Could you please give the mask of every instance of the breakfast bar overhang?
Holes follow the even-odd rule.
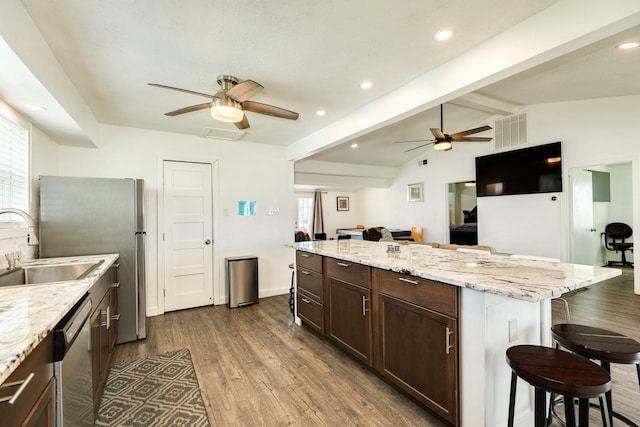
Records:
[[[505,360],[505,352],[511,346],[521,344],[550,345],[551,309],[552,299],[574,290],[621,275],[620,270],[608,268],[512,257],[508,255],[471,253],[433,248],[426,245],[393,245],[397,251],[387,252],[390,242],[376,242],[350,240],[300,242],[289,246],[300,251],[439,282],[459,288],[459,335],[457,343],[459,347],[459,425],[464,426],[495,426],[507,424],[510,370]],[[526,383],[521,383],[515,410],[516,425],[533,425],[533,391],[526,393]]]

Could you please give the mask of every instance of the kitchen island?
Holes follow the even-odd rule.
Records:
[[[505,360],[506,349],[513,345],[524,344],[550,345],[551,299],[576,289],[617,276],[621,270],[562,263],[516,259],[501,255],[467,253],[433,248],[425,245],[399,245],[400,253],[387,253],[388,243],[348,240],[303,242],[295,244],[299,288],[297,304],[311,302],[320,307],[317,318],[309,311],[296,319],[300,323],[309,324],[388,380],[454,425],[469,426],[491,426],[506,425],[508,405],[510,370]],[[355,290],[362,293],[361,317],[365,319],[373,345],[366,341],[361,345],[351,329],[345,329],[340,322],[349,305],[342,302]],[[442,361],[442,366],[423,367],[418,357],[414,357],[412,369],[406,368],[407,353],[413,353],[419,342],[410,345],[399,339],[430,339],[436,336],[439,328],[442,332],[442,343],[431,343],[414,352],[431,361]],[[532,399],[522,385],[516,404],[516,425],[533,425]],[[430,395],[429,383],[435,376],[449,388],[454,397]],[[345,275],[339,268],[352,269],[358,274]],[[418,384],[411,384],[421,374],[427,379]],[[348,319],[350,324],[358,322],[358,315]],[[419,373],[417,369],[430,369],[433,372]],[[306,260],[316,258],[315,264]],[[402,351],[394,349],[407,345]]]
[[[62,265],[67,264],[101,262],[90,274],[79,280],[51,283],[0,287],[0,346],[0,384],[4,382],[11,374],[52,330],[68,311],[78,302],[118,259],[118,254],[65,257],[46,259],[36,259],[25,261],[23,266]]]

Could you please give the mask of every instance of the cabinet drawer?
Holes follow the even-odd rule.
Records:
[[[23,421],[29,413],[53,376],[53,343],[52,334],[49,334],[18,367],[7,379],[0,387],[0,398],[14,395],[23,383],[32,373],[33,375],[12,406],[5,402],[0,403],[0,418],[2,425],[21,425]],[[10,386],[11,383],[17,383],[13,386]]]
[[[370,269],[369,267],[361,264],[330,258],[326,258],[326,263],[327,275],[334,278],[370,289],[371,288]]]
[[[379,293],[394,297],[453,317],[458,317],[457,290],[455,286],[420,278],[414,276],[406,275],[384,270],[376,269],[376,274]]]
[[[322,294],[323,296],[322,275],[307,269],[302,268],[298,268],[297,273],[297,285],[299,290],[303,290],[307,294],[319,302],[323,302]]]
[[[311,297],[302,292],[297,292],[297,304],[298,316],[303,320],[303,324],[312,328],[321,334],[324,334],[324,324],[323,305],[317,302]]]
[[[322,264],[322,256],[320,255],[305,252],[301,251],[296,251],[296,263],[297,267],[302,267],[319,273],[323,273]]]

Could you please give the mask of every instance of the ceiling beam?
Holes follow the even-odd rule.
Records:
[[[505,116],[509,116],[518,113],[521,107],[483,95],[473,92],[475,93],[470,93],[449,101],[449,103],[490,113]]]

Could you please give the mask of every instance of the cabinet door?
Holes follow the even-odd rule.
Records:
[[[47,385],[45,389],[21,426],[30,427],[53,427],[55,420],[55,380],[53,377]]]
[[[425,405],[450,422],[457,425],[458,409],[458,374],[457,323],[455,319],[421,307],[381,294],[379,298],[380,340],[378,372]]]
[[[358,359],[371,366],[371,326],[370,301],[371,291],[361,287],[329,277],[328,283],[329,289],[329,306],[328,335],[339,345],[351,353]]]

